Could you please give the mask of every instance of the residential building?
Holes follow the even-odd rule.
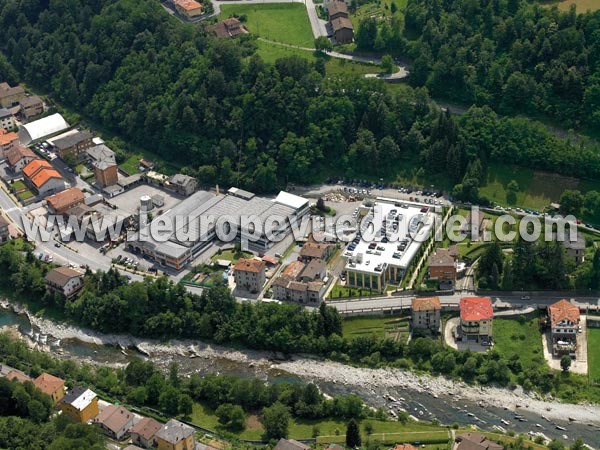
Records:
[[[238,288],[244,290],[254,293],[260,292],[266,280],[265,269],[265,263],[261,260],[240,258],[234,267],[234,279]]]
[[[85,197],[83,192],[79,188],[73,187],[48,197],[46,199],[48,210],[51,214],[62,215],[66,213],[71,208],[84,202]]]
[[[174,5],[176,10],[179,14],[188,18],[194,18],[200,16],[202,13],[202,4],[194,0],[174,0]]]
[[[493,313],[493,308],[489,297],[462,297],[459,304],[460,314],[460,319],[459,336],[464,337],[469,340],[475,340],[485,343],[490,341],[492,337]]]
[[[14,368],[5,364],[1,363],[0,364],[0,378],[6,377],[8,374],[15,370]]]
[[[162,428],[162,424],[154,419],[146,417],[144,417],[130,428],[129,432],[133,443],[144,448],[150,448],[155,446],[156,444],[155,434]]]
[[[26,147],[16,145],[9,150],[7,154],[7,159],[9,168],[15,173],[19,173],[23,171],[24,167],[32,161],[39,158],[33,151]]]
[[[197,181],[195,178],[188,175],[180,174],[174,174],[169,180],[169,187],[176,192],[181,195],[189,196],[194,193],[197,187]]]
[[[412,328],[428,329],[434,332],[439,332],[441,320],[441,304],[438,297],[417,298],[412,299]]]
[[[7,158],[9,151],[19,145],[19,135],[14,132],[7,132],[4,128],[0,128],[0,158]]]
[[[70,156],[78,157],[95,144],[92,142],[93,136],[90,132],[83,130],[85,131],[79,131],[53,141],[53,145],[61,159],[65,159],[65,157]]]
[[[43,373],[35,379],[33,383],[37,389],[51,397],[55,404],[58,404],[63,398],[65,394],[65,381],[62,379],[47,373]]]
[[[291,439],[285,439],[281,438],[277,443],[273,450],[310,450],[310,446],[307,445],[295,440]]]
[[[32,142],[36,142],[48,137],[53,136],[70,127],[69,125],[59,113],[54,114],[26,124],[22,125],[19,132],[20,140],[24,145],[28,145]]]
[[[119,440],[127,433],[134,423],[134,415],[125,408],[119,405],[107,405],[93,421],[93,423],[98,424],[103,431],[110,437],[114,439]]]
[[[11,87],[7,82],[2,82],[0,85],[0,107],[9,108],[18,103],[24,97],[25,93],[23,87],[19,86]]]
[[[155,435],[158,450],[194,450],[195,445],[194,430],[193,428],[174,419],[170,419]]]
[[[354,32],[352,22],[347,18],[343,17],[339,17],[331,21],[331,25],[334,37],[337,43],[343,44],[347,44],[353,41]],[[336,3],[342,3],[340,2],[333,2]]]
[[[429,279],[436,280],[440,283],[440,289],[453,289],[456,278],[456,272],[457,274],[455,258],[451,254],[450,250],[445,248],[438,248],[434,253],[429,256],[427,261],[428,267],[428,273]]]
[[[237,18],[230,18],[212,25],[207,25],[206,30],[215,34],[219,38],[234,38],[240,35],[248,32],[247,30],[241,23]]]
[[[416,449],[413,445],[409,444],[396,444],[391,450],[416,450]]]
[[[67,298],[70,298],[76,294],[83,286],[83,274],[75,270],[68,267],[58,267],[51,270],[46,274],[45,281],[47,289],[63,295]]]
[[[1,213],[0,215],[0,243],[4,243],[11,239],[10,238],[10,231],[9,229],[10,223]]]
[[[75,387],[63,397],[60,403],[60,407],[63,413],[67,415],[77,422],[86,423],[98,415],[99,411],[97,395],[89,389],[78,386]]]
[[[65,189],[65,182],[60,174],[47,160],[35,159],[28,163],[23,169],[24,181],[40,195],[45,196],[61,191]]]
[[[349,18],[349,12],[346,4],[342,1],[332,1],[328,3],[327,2],[326,7],[327,11],[329,20],[332,21],[338,18]]]
[[[568,301],[563,299],[547,307],[551,330],[551,337],[552,351],[554,355],[574,354],[577,344],[577,335],[580,325],[580,312],[579,308]]]
[[[457,444],[454,448],[457,450],[503,450],[503,446],[487,439],[483,434],[476,432],[466,432],[457,436],[455,440]]]
[[[20,113],[23,118],[28,119],[43,113],[44,109],[44,105],[42,99],[36,95],[26,96],[20,100]]]
[[[86,156],[90,161],[94,173],[96,184],[103,188],[115,185],[118,183],[118,167],[116,161],[115,153],[110,148],[103,144],[98,144],[86,150]]]
[[[476,239],[473,240],[477,240],[480,237],[484,230],[485,226],[485,217],[483,213],[478,209],[470,209],[466,217],[466,221],[461,230],[463,234],[467,234]]]
[[[6,376],[7,379],[16,381],[20,383],[24,383],[26,381],[31,381],[31,378],[19,370],[13,369],[14,370],[10,370]]]
[[[300,251],[300,258],[306,262],[313,259],[319,259],[325,261],[330,257],[334,250],[335,246],[329,243],[320,243],[309,240],[302,247]]]
[[[8,109],[4,108],[0,108],[0,128],[7,129],[5,130],[10,130],[14,128],[15,126],[14,116]]]
[[[312,259],[302,270],[297,278],[298,281],[307,282],[319,281],[323,281],[326,276],[326,265],[324,261],[320,259]]]
[[[299,261],[294,261],[284,269],[280,276],[275,279],[271,285],[274,298],[279,300],[290,301],[305,304],[318,304],[322,301],[326,286],[325,287],[324,281],[326,277],[326,264],[321,259],[313,259],[307,265]]]
[[[578,232],[577,239],[573,240],[567,240],[562,241],[563,245],[565,248],[565,252],[568,257],[572,259],[578,264],[582,264],[585,260],[586,242],[584,238]]]

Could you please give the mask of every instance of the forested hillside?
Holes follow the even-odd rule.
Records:
[[[412,82],[416,85],[426,85],[434,95],[441,95],[471,103],[492,105],[501,114],[518,112],[544,114],[559,120],[569,126],[600,126],[600,12],[576,15],[574,4],[568,13],[523,0],[488,0],[484,1],[462,0],[409,0],[405,21],[407,40],[405,51],[415,59],[412,68]]]
[[[23,81],[52,94],[60,103],[80,112],[118,133],[124,139],[160,154],[165,161],[177,161],[205,184],[237,185],[260,192],[274,191],[289,182],[308,183],[321,180],[332,171],[356,178],[369,176],[393,178],[401,166],[423,166],[422,174],[441,174],[457,185],[456,195],[478,201],[478,185],[484,182],[488,163],[492,160],[545,169],[569,175],[600,178],[599,150],[586,142],[558,139],[542,126],[526,119],[499,117],[489,109],[476,109],[458,120],[431,107],[426,89],[417,89],[401,96],[389,92],[383,84],[351,77],[327,77],[322,66],[294,56],[278,60],[274,65],[266,64],[255,53],[255,39],[248,35],[234,42],[208,37],[198,25],[183,25],[165,13],[156,0],[6,0],[0,3],[0,51],[0,77],[12,82]],[[414,75],[419,78],[419,62],[415,61]],[[454,85],[448,85],[444,90],[451,93]]]

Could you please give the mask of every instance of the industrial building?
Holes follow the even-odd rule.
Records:
[[[287,219],[282,223],[270,225],[272,235],[270,239],[264,232],[257,238],[253,237],[253,231],[237,227],[236,239],[248,242],[248,249],[257,252],[264,252],[276,242],[284,238],[290,232],[290,226],[311,210],[307,199],[282,191],[273,201],[237,188],[230,188],[225,195],[203,191],[196,192],[153,220],[171,224],[173,229],[167,239],[157,240],[149,235],[145,235],[143,229],[139,234],[130,237],[128,245],[131,250],[151,258],[163,265],[180,270],[191,260],[207,249],[217,237],[216,230],[217,221],[227,219],[229,223],[239,225],[241,216],[254,216],[264,227],[270,217],[281,217]]]

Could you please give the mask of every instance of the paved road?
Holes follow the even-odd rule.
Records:
[[[393,308],[409,308],[414,295],[402,295],[404,296],[384,297],[374,297],[363,299],[335,301],[327,300],[327,303],[342,312],[353,312],[372,310],[381,310]],[[491,296],[492,303],[496,306],[504,306],[525,307],[535,305],[539,305],[546,306],[566,297],[569,298],[568,292],[563,295],[552,295],[536,297],[529,299],[524,299],[519,295],[511,295]],[[454,306],[458,306],[460,300],[467,293],[454,293],[456,294],[445,296],[440,296],[441,305]],[[575,297],[577,305],[590,306],[600,306],[600,298],[596,297]],[[474,295],[473,292],[468,295]]]

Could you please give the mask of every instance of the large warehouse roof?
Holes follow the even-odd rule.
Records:
[[[24,125],[23,124],[19,133],[21,142],[25,145],[43,138],[49,136],[53,135],[63,130],[67,129],[69,125],[62,116],[61,114],[57,113],[52,115]]]

